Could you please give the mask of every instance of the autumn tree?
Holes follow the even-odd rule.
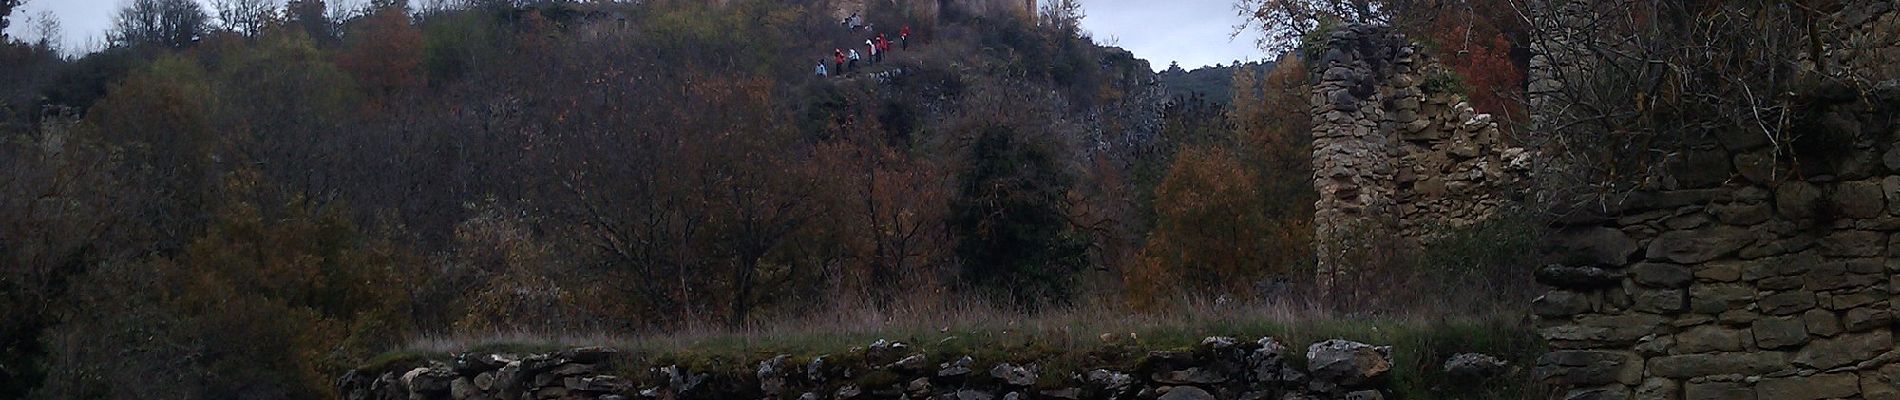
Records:
[[[948,170],[939,162],[907,150],[907,141],[887,135],[877,119],[863,113],[850,113],[831,129],[833,139],[819,145],[815,154],[826,179],[827,224],[824,228],[843,249],[844,281],[848,294],[865,296],[875,305],[887,305],[908,290],[943,287],[937,268],[944,264],[949,255],[944,219],[951,195]]]
[[[1142,249],[1137,267],[1124,281],[1136,305],[1152,305],[1155,300],[1185,289],[1195,293],[1212,293],[1244,296],[1247,289],[1268,271],[1266,246],[1269,224],[1260,204],[1259,177],[1229,151],[1219,147],[1202,145],[1184,148],[1174,158],[1174,163],[1155,195],[1157,226]]]
[[[218,211],[209,226],[176,255],[105,261],[77,279],[69,304],[91,312],[70,315],[47,335],[55,349],[49,366],[68,373],[50,376],[40,395],[50,398],[118,398],[133,397],[309,399],[331,396],[333,375],[390,346],[409,329],[402,315],[404,297],[400,293],[418,260],[386,238],[362,233],[339,207],[316,206],[303,199],[274,200],[270,193],[282,193],[253,171],[239,170],[222,179]],[[135,388],[109,384],[135,378],[147,383]]]
[[[208,31],[209,17],[196,0],[130,0],[116,15],[113,28],[109,36],[114,44],[124,46],[150,44],[175,48],[183,48],[194,43]]]
[[[79,129],[122,148],[122,161],[111,165],[124,179],[142,182],[141,187],[126,191],[125,196],[136,198],[130,206],[133,218],[156,235],[157,240],[144,244],[144,251],[173,251],[181,249],[186,240],[197,235],[206,222],[211,208],[210,199],[216,188],[217,170],[213,157],[219,146],[214,126],[214,92],[206,72],[189,60],[170,57],[156,61],[151,67],[134,74],[93,107]]]
[[[427,82],[423,68],[423,39],[421,30],[411,24],[407,15],[402,8],[391,6],[377,9],[363,20],[354,24],[345,38],[345,48],[337,56],[338,64],[357,78],[366,88],[380,96],[386,96],[407,89],[418,87]]]

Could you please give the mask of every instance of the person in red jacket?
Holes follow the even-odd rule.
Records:
[[[907,50],[908,48],[908,38],[910,35],[910,28],[907,24],[901,28],[899,35],[900,37],[900,48]]]
[[[890,42],[884,34],[879,34],[877,39],[878,55],[879,61],[881,64],[884,54],[888,52],[890,48]]]
[[[832,70],[837,71],[837,75],[843,75],[845,71],[844,69],[845,65],[845,57],[844,52],[840,49],[834,49],[834,54],[835,68]]]

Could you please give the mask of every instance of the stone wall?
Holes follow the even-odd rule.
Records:
[[[1318,283],[1324,288],[1350,272],[1350,267],[1370,262],[1354,252],[1372,245],[1413,248],[1452,229],[1488,219],[1510,199],[1521,195],[1529,170],[1529,153],[1510,144],[1490,115],[1475,112],[1458,92],[1448,71],[1421,52],[1416,44],[1380,26],[1350,25],[1331,32],[1325,47],[1310,65],[1312,72],[1313,153],[1314,185],[1319,197],[1315,209],[1315,242],[1318,259]]]
[[[609,348],[590,347],[538,354],[470,352],[437,359],[400,360],[352,371],[337,381],[341,397],[348,400],[393,399],[513,400],[524,399],[905,399],[1151,399],[1184,400],[1239,399],[1309,400],[1332,399],[1375,400],[1389,397],[1387,372],[1392,368],[1391,349],[1337,339],[1311,344],[1304,354],[1304,368],[1288,363],[1294,350],[1269,337],[1250,342],[1228,337],[1210,337],[1190,349],[1146,352],[1111,358],[1098,351],[1093,365],[1068,366],[1069,370],[1046,369],[1033,362],[1016,363],[929,352],[909,344],[881,340],[840,354],[811,356],[769,355],[739,361],[729,369],[718,369],[723,361],[697,362],[695,367],[676,361],[653,365],[652,360],[667,358],[622,353]],[[1468,353],[1452,357],[1446,364],[1448,375],[1476,385],[1499,375],[1507,366],[1491,356]]]
[[[1900,25],[1900,15],[1885,1],[1851,5],[1838,17],[1862,43],[1886,43],[1829,52],[1848,74],[1887,79],[1868,85],[1877,91],[1807,111],[1817,113],[1816,124],[1798,126],[1795,140],[1828,140],[1827,152],[1790,156],[1790,149],[1756,136],[1715,134],[1706,144],[1689,147],[1663,171],[1667,188],[1641,190],[1593,215],[1567,218],[1554,240],[1564,248],[1565,262],[1540,268],[1535,278],[1553,288],[1532,303],[1540,333],[1553,349],[1539,360],[1537,376],[1556,387],[1554,399],[1900,399],[1900,350],[1895,343],[1895,296],[1900,288],[1900,125],[1893,115],[1895,76],[1892,64],[1866,61],[1900,49],[1891,35],[1875,40],[1858,32],[1891,32]],[[1588,67],[1540,56],[1533,65],[1559,69]],[[1553,90],[1559,86],[1540,85],[1534,69],[1531,87]]]

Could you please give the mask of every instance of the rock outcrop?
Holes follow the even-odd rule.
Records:
[[[787,354],[765,357],[747,371],[697,370],[676,364],[642,365],[643,361],[607,348],[589,347],[542,354],[464,353],[445,360],[419,359],[350,371],[337,383],[343,398],[352,400],[385,399],[521,400],[530,399],[886,399],[909,398],[958,399],[1380,399],[1389,395],[1384,385],[1392,364],[1390,348],[1334,339],[1311,345],[1306,354],[1316,367],[1310,372],[1287,362],[1289,349],[1271,337],[1250,342],[1215,336],[1190,350],[1149,352],[1118,370],[1109,366],[1085,366],[1059,371],[1044,368],[1035,363],[984,362],[965,356],[934,358],[924,351],[900,343],[884,341],[837,356],[823,355],[804,360]]]

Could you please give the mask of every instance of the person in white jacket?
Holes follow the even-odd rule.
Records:
[[[860,60],[861,56],[855,49],[851,49],[848,56],[849,61],[847,65],[846,72],[852,71],[856,71],[856,63]]]

